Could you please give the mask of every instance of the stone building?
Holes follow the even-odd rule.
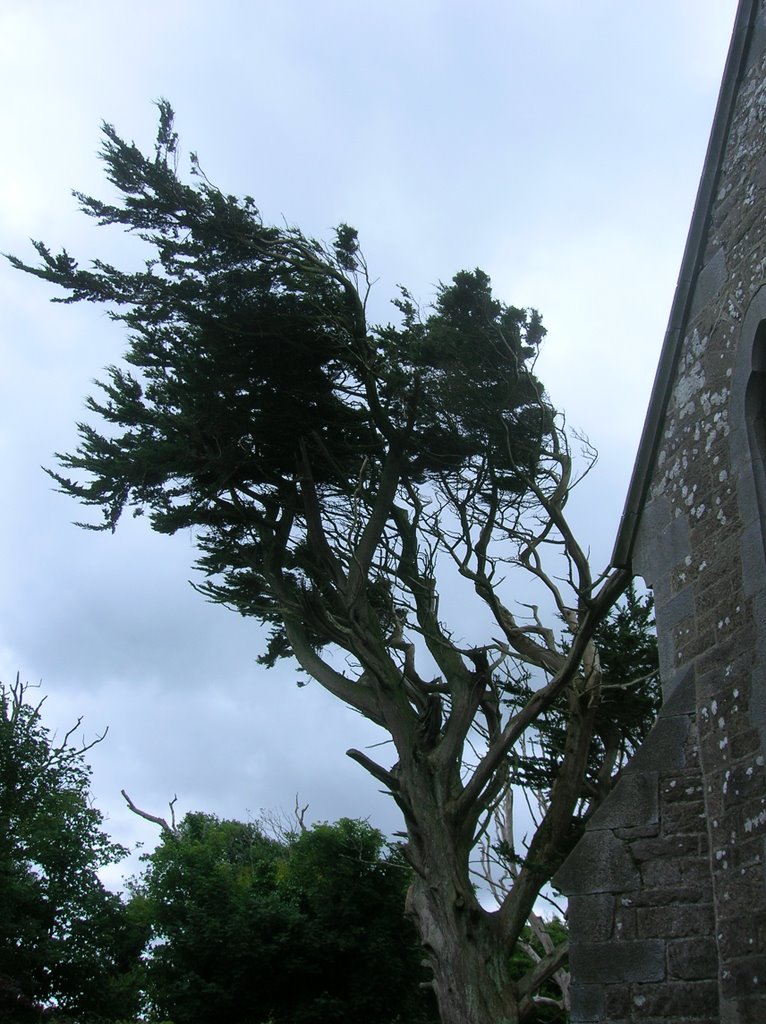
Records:
[[[555,879],[569,899],[574,1021],[766,1024],[766,499],[766,0],[741,0],[693,218],[649,410],[614,555],[614,564],[630,567],[654,589],[665,703],[655,728]]]

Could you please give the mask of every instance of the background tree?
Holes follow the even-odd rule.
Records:
[[[344,820],[275,838],[266,834],[259,824],[220,820],[210,814],[187,814],[176,829],[166,828],[157,849],[147,857],[144,874],[134,887],[134,900],[142,902],[153,929],[147,957],[147,992],[151,1019],[187,1024],[226,1021],[236,1024],[317,1024],[365,1021],[381,1024],[402,1020],[434,1024],[436,1007],[419,985],[424,977],[416,933],[404,916],[404,897],[410,874],[397,852],[386,845],[381,834],[364,822]]]
[[[511,976],[507,953],[519,940],[540,892],[576,840],[584,820],[606,793],[611,768],[604,753],[603,787],[587,781],[602,704],[602,669],[595,637],[599,624],[629,583],[624,571],[595,574],[564,513],[576,476],[567,433],[532,370],[544,332],[538,313],[499,303],[482,271],[462,272],[438,291],[434,308],[423,317],[406,289],[399,293],[396,324],[368,324],[369,275],[353,229],[343,224],[328,247],[296,229],[265,226],[252,199],[224,195],[208,181],[192,155],[192,183],[181,180],[171,109],[162,102],[156,151],[148,158],[106,124],[103,157],[117,204],[78,194],[83,210],[103,225],[116,224],[142,238],[152,253],[141,269],[126,271],[97,260],[88,269],[36,242],[40,264],[11,263],[65,289],[64,301],[102,302],[130,334],[125,366],[113,366],[89,405],[102,427],[82,423],[80,448],[59,458],[66,474],[53,474],[63,490],[104,513],[100,528],[114,529],[124,509],[147,514],[154,529],[170,533],[186,527],[197,537],[203,593],[271,626],[264,664],[291,653],[309,676],[387,732],[393,748],[386,765],[349,751],[392,794],[407,823],[406,856],[415,874],[407,902],[432,966],[434,983],[444,1024],[526,1020],[535,1015],[534,993],[566,956],[562,945],[520,980]],[[476,849],[491,826],[515,751],[545,713],[559,702],[566,708],[547,808],[523,852],[513,884],[496,911],[481,906],[471,875]],[[450,622],[445,597],[457,582],[465,586]],[[513,602],[534,584],[542,596],[530,607]],[[546,601],[549,625],[537,612]]]
[[[423,956],[414,927],[404,916],[405,895],[411,880],[411,871],[397,846],[386,843],[381,833],[365,822],[341,818],[336,824],[319,824],[297,833],[290,844],[281,879],[285,893],[294,892],[309,924],[305,934],[309,945],[321,959],[319,985],[323,990],[322,1011],[310,1018],[299,1015],[293,1019],[320,1022],[329,1020],[410,1021],[436,1022],[436,1005],[431,992],[423,992],[422,984],[429,978],[422,965]]]
[[[556,917],[544,920],[537,915],[533,915],[534,924],[527,924],[512,957],[511,973],[521,980],[555,948],[568,942],[568,935],[566,927],[560,919]],[[570,1019],[569,1013],[568,986],[569,976],[565,964],[542,985],[537,995],[535,1006],[536,1012],[536,1024],[567,1024]],[[562,984],[560,974],[566,975],[566,982]]]
[[[89,800],[90,771],[83,756],[93,745],[71,742],[81,720],[58,742],[41,723],[42,701],[29,703],[29,689],[17,680],[10,686],[0,683],[0,1020],[39,1020],[45,1006],[54,1007],[57,1014],[71,1021],[115,1020],[132,1016],[138,1004],[138,958],[145,936],[139,921],[133,919],[118,896],[106,890],[97,875],[99,867],[118,862],[127,852],[104,833],[102,816]]]

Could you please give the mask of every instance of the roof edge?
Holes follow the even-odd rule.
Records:
[[[611,560],[613,567],[630,568],[639,521],[650,483],[651,474],[659,446],[662,423],[669,402],[673,380],[707,236],[710,216],[739,86],[746,66],[746,59],[753,30],[758,14],[760,0],[740,0],[737,12],[705,158],[669,319],[644,425]]]

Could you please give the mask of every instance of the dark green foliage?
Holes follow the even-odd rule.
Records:
[[[412,380],[418,381],[416,430],[413,434],[413,466],[466,472],[472,460],[490,454],[494,473],[519,487],[519,468],[527,472],[534,463],[541,439],[551,427],[550,411],[542,401],[542,388],[525,364],[535,356],[545,333],[538,313],[505,305],[493,297],[490,280],[482,270],[458,272],[449,286],[440,286],[433,313],[422,322],[407,291],[396,304],[404,316],[403,330],[389,328],[379,333],[385,341],[388,359],[386,392],[403,394],[412,400]]]
[[[102,814],[89,804],[89,769],[83,759],[83,749],[70,745],[68,736],[58,744],[41,722],[41,705],[27,702],[28,690],[17,681],[13,686],[0,685],[0,1020],[24,1020],[24,1013],[39,1014],[41,1004],[56,1003],[62,1016],[76,1022],[111,1020],[132,1015],[138,1001],[136,971],[145,933],[116,896],[104,889],[96,869],[119,860],[126,853],[102,832]]]
[[[402,327],[367,325],[365,268],[354,229],[341,224],[330,247],[306,237],[297,229],[265,226],[252,199],[224,195],[209,183],[192,157],[193,184],[184,183],[176,173],[177,141],[168,104],[160,103],[160,129],[154,157],[147,157],[105,124],[102,154],[108,177],[122,195],[118,206],[77,193],[83,210],[103,225],[118,224],[142,238],[151,251],[144,268],[130,273],[98,260],[85,270],[65,252],[55,255],[42,243],[35,243],[42,262],[35,268],[9,256],[13,264],[62,287],[68,294],[58,301],[102,302],[130,331],[125,367],[113,366],[88,405],[104,426],[80,425],[81,445],[75,453],[58,457],[74,478],[53,474],[63,490],[103,511],[102,528],[114,529],[124,508],[148,513],[155,529],[170,533],[187,526],[197,530],[207,595],[275,624],[274,657],[287,652],[282,625],[285,604],[297,607],[314,646],[335,638],[316,606],[321,601],[335,616],[343,602],[336,577],[312,541],[316,505],[343,530],[365,520],[379,492],[402,481],[413,487],[439,474],[466,474],[476,462],[496,485],[512,489],[535,462],[542,438],[552,427],[551,413],[528,366],[544,334],[538,314],[505,306],[493,298],[488,277],[480,271],[462,273],[440,289],[434,312],[421,321],[406,291],[397,303],[403,315]],[[390,618],[396,603],[389,584],[372,571],[369,585]]]
[[[615,764],[621,766],[638,748],[645,738],[659,711],[662,699],[659,670],[659,658],[654,617],[654,603],[651,593],[642,598],[630,586],[623,600],[601,624],[596,635],[603,675],[602,686],[602,701],[597,719],[597,741],[605,748],[614,747],[617,751]]]
[[[601,672],[599,701],[587,773],[583,781],[583,800],[595,809],[611,783],[614,775],[637,749],[654,723],[661,704],[659,661],[651,593],[640,598],[631,585],[622,599],[596,629],[594,640],[598,651]],[[514,753],[514,781],[521,786],[548,793],[556,776],[565,740],[568,711],[566,701],[562,698],[552,705],[537,721],[537,740],[527,755]],[[533,690],[527,679],[509,699],[515,706],[523,706]]]
[[[278,846],[262,837],[255,827],[234,822],[222,822],[200,813],[185,817],[176,835],[167,835],[149,859],[146,872],[134,898],[144,900],[156,944],[150,951],[147,969],[147,992],[155,1019],[171,1018],[179,1024],[220,1020],[258,1022],[268,1019],[271,1006],[289,977],[293,943],[300,942],[299,915],[277,898],[273,887]]]
[[[418,988],[428,975],[420,966],[423,955],[413,926],[404,916],[405,895],[412,874],[396,848],[388,847],[380,833],[365,822],[343,819],[333,825],[321,824],[299,834],[289,848],[281,880],[286,892],[293,892],[308,921],[306,936],[310,948],[318,953],[322,962],[320,984],[325,1015],[334,1004],[333,1014],[327,1017],[310,1008],[294,1016],[293,1020],[319,1023],[323,1020],[354,1021],[436,1021],[434,1001]]]
[[[404,895],[410,874],[395,852],[388,850],[380,833],[363,822],[344,819],[334,825],[322,824],[279,841],[266,836],[256,824],[225,821],[203,814],[188,814],[174,835],[168,833],[148,859],[145,874],[136,885],[134,899],[142,901],[152,924],[154,940],[148,955],[147,984],[153,1019],[171,1018],[177,1024],[205,1024],[224,1020],[233,1024],[315,1024],[364,1021],[385,1024],[401,1019],[415,1023],[436,1021],[432,1005],[418,986],[423,977],[414,929],[404,917]]]

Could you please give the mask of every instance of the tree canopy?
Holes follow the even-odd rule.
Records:
[[[393,795],[407,824],[405,855],[414,872],[408,903],[430,962],[444,1024],[532,1019],[535,991],[561,964],[566,948],[559,947],[522,980],[509,977],[506,952],[520,937],[541,891],[610,787],[628,737],[621,702],[604,702],[607,684],[597,630],[630,581],[623,569],[595,573],[565,514],[577,472],[563,418],[555,412],[533,368],[544,331],[538,312],[499,302],[482,270],[460,271],[424,311],[405,288],[395,296],[393,322],[371,324],[367,314],[371,280],[355,229],[342,223],[327,245],[292,227],[266,225],[253,199],[224,194],[209,181],[193,153],[188,181],[178,171],[179,146],[169,105],[161,101],[156,151],[147,156],[105,124],[102,156],[117,202],[76,194],[84,212],[102,225],[120,227],[141,239],[149,256],[140,268],[124,270],[96,258],[87,267],[37,241],[38,264],[9,257],[15,266],[65,289],[58,301],[103,303],[129,337],[124,363],[110,367],[87,406],[95,421],[80,424],[80,445],[52,474],[62,490],[102,513],[91,528],[114,529],[127,508],[164,533],[190,528],[197,543],[202,593],[268,625],[270,633],[261,661],[294,656],[306,674],[387,732],[392,752],[387,763],[349,751]],[[472,879],[477,854],[512,783],[519,746],[530,741],[547,715],[555,717],[556,739],[549,751],[547,803],[497,910],[482,907]],[[439,598],[460,585],[463,589],[450,618]],[[608,688],[624,688],[634,677],[608,679]]]

